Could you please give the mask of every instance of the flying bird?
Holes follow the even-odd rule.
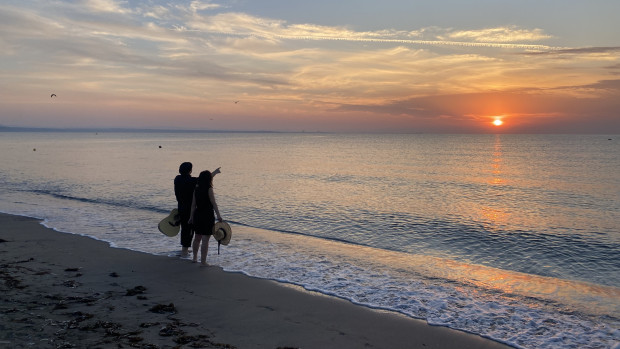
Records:
[[[56,94],[51,94],[50,98],[55,97],[56,97]]]
[[[235,105],[236,104],[240,101],[236,100],[238,101],[234,101]]]

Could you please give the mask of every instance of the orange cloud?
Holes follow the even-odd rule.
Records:
[[[577,98],[571,95],[555,91],[538,89],[498,92],[490,92],[424,96],[377,105],[342,105],[337,109],[351,111],[365,111],[380,114],[397,115],[412,120],[412,125],[421,120],[442,118],[445,126],[455,130],[460,129],[465,132],[491,131],[490,122],[498,115],[502,115],[505,124],[501,132],[520,133],[538,133],[542,132],[559,133],[565,132],[570,133],[581,132],[620,133],[620,123],[617,119],[617,113],[620,108],[620,99],[616,98],[620,90],[620,80],[612,80],[573,88],[587,88],[599,90],[597,97]],[[452,128],[448,123],[455,123]]]

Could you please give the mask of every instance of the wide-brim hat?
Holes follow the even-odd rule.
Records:
[[[231,239],[232,233],[232,231],[228,223],[224,222],[216,222],[213,228],[213,235],[216,240],[221,244],[224,245],[228,245]]]
[[[172,237],[178,234],[180,229],[181,219],[177,209],[173,209],[168,216],[161,220],[158,226],[159,231],[167,236]]]

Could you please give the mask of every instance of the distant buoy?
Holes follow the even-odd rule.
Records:
[[[161,144],[159,147],[160,148],[162,148]]]

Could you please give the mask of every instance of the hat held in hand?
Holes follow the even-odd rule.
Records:
[[[219,245],[228,245],[231,239],[232,232],[230,227],[228,223],[224,222],[216,222],[213,228],[213,236],[218,243],[218,255],[219,253]]]

